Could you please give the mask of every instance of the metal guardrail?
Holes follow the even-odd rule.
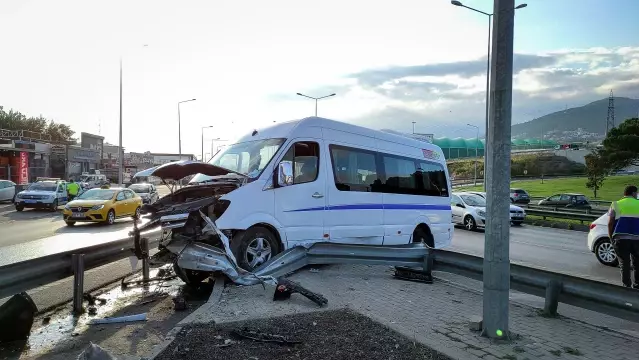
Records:
[[[11,264],[0,267],[0,299],[8,296],[42,286],[74,275],[73,255],[83,254],[83,271],[98,267],[134,255],[131,251],[133,244],[132,238],[127,236],[126,238],[87,247],[72,250]],[[148,237],[150,245],[158,244],[159,229],[142,235]]]
[[[592,214],[580,213],[564,211],[540,210],[534,209],[526,209],[526,215],[540,216],[545,220],[548,218],[563,219],[580,221],[581,223],[594,221],[602,215]]]
[[[607,212],[607,210],[599,209],[584,209],[568,207],[561,206],[541,205],[529,205],[531,204],[525,205],[520,204],[516,205],[525,209],[536,210],[552,211],[573,213],[580,214],[589,214],[601,216]]]
[[[307,265],[316,264],[359,264],[409,266],[430,274],[431,270],[449,272],[476,279],[481,281],[484,265],[481,257],[447,251],[427,249],[422,243],[399,246],[376,246],[324,243],[317,243],[307,248],[295,247],[280,254],[256,270],[255,274],[261,273],[265,275],[276,276],[285,275]],[[629,320],[639,322],[639,297],[636,290],[596,281],[515,264],[510,264],[511,288],[530,294],[545,297],[546,301],[544,312],[554,315],[560,302]],[[128,238],[107,243],[43,257],[18,263],[0,267],[0,298],[27,290],[74,275],[74,307],[82,307],[82,270],[93,268],[132,255],[133,240]],[[159,234],[158,230],[143,235],[149,237]]]
[[[510,267],[511,289],[546,298],[545,312],[552,315],[556,314],[557,304],[559,302],[632,321],[639,322],[639,297],[636,290],[601,282],[524,266],[511,263]],[[481,281],[483,274],[483,259],[479,257],[465,254],[446,251],[434,251],[434,270],[453,273]]]

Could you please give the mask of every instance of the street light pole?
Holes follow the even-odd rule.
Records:
[[[183,103],[197,100],[194,98],[195,99],[191,99],[178,102],[177,106],[178,108],[178,126],[179,146],[179,160],[182,160],[181,155],[182,155],[181,146],[181,123],[180,108],[180,104]]]
[[[510,171],[512,108],[513,60],[514,0],[494,0],[494,20],[492,52],[494,54],[491,61],[491,97],[492,103],[490,117],[489,138],[490,144],[487,148],[486,165],[487,183],[487,206],[486,213],[491,215],[486,218],[483,272],[483,334],[491,338],[509,338],[509,306],[510,272],[509,249],[510,225],[509,208]]]
[[[474,173],[474,186],[478,185],[477,184],[477,178],[478,158],[478,153],[479,133],[479,127],[475,125],[469,124],[467,124],[468,126],[476,128],[477,133],[476,138],[475,156]],[[484,182],[484,189],[485,187],[486,186]]]
[[[488,20],[487,60],[486,83],[486,93],[485,116],[485,142],[484,157],[486,156],[487,146],[489,142],[489,120],[490,98],[490,84],[491,52],[491,27],[493,14],[489,13],[464,5],[462,2],[453,0],[451,4],[455,6],[463,7],[487,16]],[[523,8],[528,5],[524,3],[507,10],[515,10]],[[484,169],[484,191],[486,191],[487,182],[486,173]]]
[[[413,128],[412,129],[412,133],[415,134],[415,126],[416,122],[414,120],[412,123]]]
[[[214,126],[203,126],[201,132],[201,161],[203,162],[205,161],[204,154],[204,137],[203,135],[204,129],[208,128],[212,128]]]
[[[121,186],[123,185],[123,164],[124,158],[123,154],[124,154],[122,146],[123,124],[122,98],[123,96],[122,91],[123,93],[122,74],[122,59],[121,56],[119,62],[120,66],[119,73],[119,128],[118,165],[118,185]]]
[[[308,98],[314,100],[315,100],[315,115],[317,118],[318,100],[319,100],[337,95],[334,93],[321,97],[312,97],[298,92],[297,95]]]

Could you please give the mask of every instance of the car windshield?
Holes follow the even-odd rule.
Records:
[[[92,189],[85,192],[78,197],[78,199],[87,200],[108,200],[112,199],[116,191],[115,190],[101,189]]]
[[[275,138],[270,139],[258,140],[239,143],[229,146],[216,154],[209,162],[210,164],[242,174],[246,175],[252,179],[257,178],[268,164],[286,139]],[[199,174],[190,182],[195,183],[205,181],[211,177]]]
[[[470,206],[477,206],[482,207],[486,206],[486,201],[483,197],[473,194],[466,194],[464,195],[460,195],[460,196],[465,203]]]
[[[144,185],[134,184],[129,187],[129,189],[137,193],[149,193],[150,191],[150,186],[148,185]]]
[[[89,178],[88,176],[82,176],[80,179],[81,182],[87,182]]]
[[[32,184],[31,184],[28,189],[28,190],[33,191],[38,191],[55,192],[57,188],[57,184],[56,183],[48,182],[37,182]]]

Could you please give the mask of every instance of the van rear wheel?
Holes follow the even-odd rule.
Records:
[[[255,226],[243,232],[240,232],[234,236],[231,242],[231,247],[232,251],[235,256],[239,266],[246,270],[251,271],[268,261],[280,252],[280,243],[276,236],[267,228],[259,226]]]

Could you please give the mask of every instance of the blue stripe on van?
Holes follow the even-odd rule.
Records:
[[[413,204],[352,204],[350,205],[340,205],[305,208],[286,211],[287,212],[307,212],[312,211],[335,210],[381,210],[385,209],[394,210],[435,210],[440,211],[447,210],[451,210],[450,205]]]

